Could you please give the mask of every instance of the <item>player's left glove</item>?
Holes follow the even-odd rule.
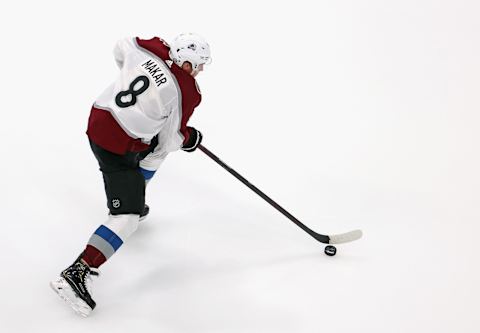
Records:
[[[189,132],[189,137],[188,141],[183,144],[182,149],[183,150],[187,152],[193,152],[199,146],[201,142],[203,137],[200,131],[192,127],[186,127]]]

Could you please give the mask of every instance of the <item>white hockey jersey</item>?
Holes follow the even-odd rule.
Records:
[[[109,111],[125,132],[133,138],[137,138],[148,144],[155,135],[159,134],[159,143],[154,152],[156,157],[150,156],[143,163],[145,168],[149,170],[155,170],[161,161],[154,162],[161,157],[180,148],[184,139],[180,131],[182,115],[181,94],[176,78],[171,72],[169,68],[172,64],[170,60],[164,61],[144,48],[139,47],[134,38],[129,38],[118,41],[114,49],[115,59],[121,71],[119,76],[97,99],[94,106],[99,109]]]

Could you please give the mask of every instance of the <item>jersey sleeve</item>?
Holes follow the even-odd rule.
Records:
[[[125,38],[120,40],[119,40],[114,47],[113,51],[114,57],[118,67],[122,70],[126,56],[134,47],[132,38]]]
[[[182,100],[182,117],[181,122],[180,131],[184,138],[183,144],[189,141],[190,136],[190,132],[187,127],[189,121],[194,112],[196,107],[200,104],[201,100],[201,95],[195,81],[195,87],[190,87],[190,89],[195,89],[195,93],[191,92],[187,93],[190,98],[186,98]]]

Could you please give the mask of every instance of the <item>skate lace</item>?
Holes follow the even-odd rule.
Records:
[[[90,294],[92,293],[92,287],[93,281],[92,276],[98,277],[100,273],[98,269],[93,268],[89,268],[89,267],[81,263],[76,263],[75,268],[70,274],[74,275],[83,286],[86,291]]]

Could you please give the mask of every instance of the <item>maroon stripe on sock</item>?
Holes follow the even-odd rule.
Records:
[[[99,250],[94,247],[90,245],[87,245],[85,250],[83,253],[82,259],[91,267],[96,268],[100,267],[103,263],[105,263],[107,259],[106,258]]]

